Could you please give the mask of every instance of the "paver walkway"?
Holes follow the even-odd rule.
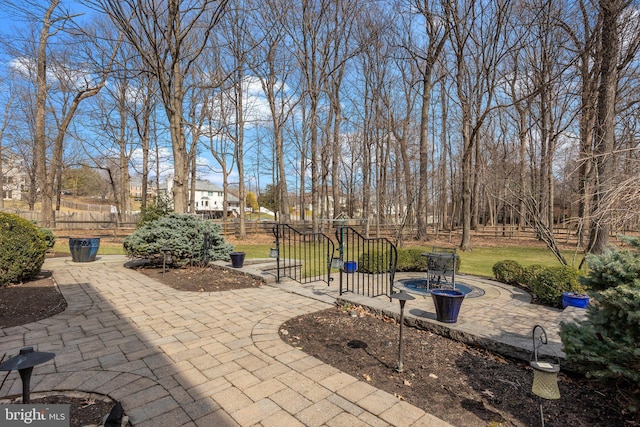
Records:
[[[328,302],[288,292],[272,286],[215,293],[197,293],[177,291],[123,266],[127,258],[120,256],[103,256],[91,263],[74,263],[68,258],[47,260],[43,269],[54,271],[54,277],[69,304],[66,311],[50,318],[27,325],[0,330],[0,352],[15,355],[23,346],[33,346],[36,350],[56,352],[55,360],[34,368],[31,391],[72,390],[101,393],[121,401],[134,426],[321,426],[393,425],[398,426],[447,426],[445,422],[419,409],[334,368],[282,342],[278,334],[279,325],[290,318],[329,307]],[[21,383],[17,372],[12,372],[0,393],[4,396],[21,395]]]
[[[560,322],[574,322],[585,317],[585,310],[574,307],[563,309],[557,309],[530,303],[530,295],[521,289],[490,280],[460,274],[456,276],[456,282],[481,288],[484,292],[483,296],[464,299],[457,321],[454,325],[437,322],[435,309],[431,296],[427,294],[412,293],[417,299],[406,302],[405,315],[408,323],[417,324],[421,327],[461,341],[482,345],[497,352],[526,360],[530,358],[533,346],[532,333],[534,326],[541,325],[547,333],[548,345],[542,346],[538,353],[564,357],[561,340],[558,333]],[[340,297],[336,272],[331,287],[320,281],[302,285],[288,280],[275,285],[286,291],[329,302],[340,299],[350,303],[362,305],[399,318],[399,303],[384,296],[373,298],[365,297],[346,292]],[[268,263],[258,263],[245,266],[244,270],[263,277],[269,281],[275,282],[274,274],[267,269]],[[426,278],[425,273],[398,273],[395,277],[395,283],[401,283],[403,279]]]

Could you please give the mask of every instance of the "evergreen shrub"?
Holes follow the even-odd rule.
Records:
[[[189,264],[199,264],[217,260],[229,260],[229,254],[232,250],[232,245],[227,243],[221,233],[221,229],[219,225],[209,221],[200,219],[190,214],[182,214],[170,213],[153,221],[145,223],[124,239],[124,248],[128,255],[134,257],[157,257],[163,254],[161,248],[165,247],[169,248],[173,262],[180,265]]]
[[[169,214],[173,212],[172,203],[171,199],[167,196],[160,195],[155,197],[150,204],[145,207],[141,207],[141,216],[138,222],[137,227],[142,227],[145,223],[154,221]]]
[[[424,249],[416,248],[399,248],[397,251],[398,255],[396,271],[403,272],[427,272],[427,257],[423,255],[426,251]],[[460,256],[456,253],[456,273],[460,270],[461,261]]]
[[[55,244],[56,238],[52,231],[52,230],[43,227],[39,227],[39,230],[43,236],[47,246],[47,250],[53,248]]]
[[[385,252],[371,251],[373,252],[361,254],[358,260],[358,271],[363,273],[376,274],[389,272],[391,268],[391,260],[392,260],[390,252]]]
[[[40,272],[45,259],[47,244],[44,237],[36,225],[29,221],[17,215],[0,212],[0,287],[12,283],[17,283],[37,277]]]
[[[496,279],[500,282],[513,285],[519,283],[521,279],[523,268],[517,261],[513,260],[505,260],[496,263],[493,265],[492,270]]]
[[[585,287],[580,283],[579,278],[581,275],[581,271],[569,266],[559,266],[555,267],[547,267],[537,273],[527,284],[531,290],[537,297],[540,303],[554,307],[562,307],[562,294],[565,292],[570,292],[585,293]]]
[[[583,372],[589,377],[614,381],[624,390],[628,409],[634,412],[640,412],[640,337],[640,238],[625,238],[631,245],[631,249],[619,250],[608,249],[603,254],[587,256],[589,275],[581,280],[590,289],[591,303],[587,308],[585,320],[575,323],[560,323],[560,334],[567,360],[576,369]]]
[[[422,254],[424,250],[417,248],[401,248],[397,249],[398,256],[397,263],[397,267],[396,271],[403,272],[425,272],[427,268],[427,259]]]
[[[544,271],[546,268],[545,266],[537,264],[522,267],[522,268],[519,280],[520,284],[524,285],[530,288],[530,284],[540,272]]]

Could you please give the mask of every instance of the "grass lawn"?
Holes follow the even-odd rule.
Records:
[[[479,247],[467,252],[459,252],[461,262],[460,273],[486,277],[493,277],[492,267],[496,263],[508,259],[514,260],[524,266],[535,264],[539,264],[545,266],[559,266],[560,264],[551,251],[545,248],[519,247],[510,246],[508,247]],[[245,243],[234,245],[234,251],[239,251],[246,252],[246,258],[267,258],[269,255],[269,250],[272,245],[266,244],[251,244]],[[567,251],[563,253],[567,262],[572,263],[574,252]],[[431,251],[431,247],[423,247],[425,252]],[[580,259],[578,258],[575,264],[579,263]]]
[[[486,277],[493,277],[492,266],[497,262],[509,259],[514,260],[524,266],[535,264],[547,266],[555,266],[560,265],[550,250],[543,247],[521,247],[510,246],[506,247],[479,247],[467,252],[459,252],[461,262],[460,273]],[[245,252],[247,259],[269,258],[269,251],[273,244],[257,243],[244,243],[234,244],[233,250]],[[98,255],[104,255],[125,254],[123,247],[121,242],[110,241],[110,239],[101,239]],[[54,252],[70,254],[67,239],[58,239],[54,247]],[[577,257],[574,262],[574,252],[567,251],[563,253],[568,263],[577,265],[581,258]],[[431,250],[431,246],[420,248],[427,252]]]
[[[101,238],[98,255],[124,255],[125,253],[122,242],[112,242]],[[70,257],[70,251],[68,241],[68,239],[65,238],[61,239],[57,239],[53,248],[53,252],[61,254],[68,254]]]
[[[467,274],[486,277],[493,277],[492,267],[497,262],[509,259],[517,261],[521,265],[526,266],[534,264],[539,264],[545,266],[560,266],[560,263],[549,249],[545,248],[519,247],[489,247],[475,248],[471,251],[467,252],[459,252],[461,260],[460,272]],[[568,251],[563,253],[564,257],[570,265],[572,264],[574,253]],[[577,259],[576,267],[580,260],[581,259]]]

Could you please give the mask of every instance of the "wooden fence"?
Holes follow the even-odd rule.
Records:
[[[139,214],[121,214],[119,219],[117,214],[108,212],[93,212],[89,211],[61,212],[55,212],[55,220],[54,225],[50,228],[57,230],[73,229],[88,230],[111,230],[119,228],[135,228],[140,216]],[[13,210],[15,211],[5,210],[18,215],[37,224],[40,224],[41,214],[39,211],[25,211]]]
[[[108,212],[75,211],[77,212],[56,212],[55,224],[52,229],[64,234],[66,230],[89,230],[117,236],[130,234],[135,228],[137,223],[140,218],[140,214],[122,214],[119,219],[117,214]],[[471,231],[472,240],[475,238],[514,241],[538,241],[537,233],[531,228],[520,229],[516,226],[506,225],[497,226],[483,226]],[[383,237],[395,242],[401,240],[407,242],[412,240],[416,233],[414,228],[406,227],[402,229],[398,225],[388,224],[378,226],[370,225],[367,232],[366,222],[359,220],[348,220],[342,224],[352,227],[360,233],[368,237]],[[446,240],[455,245],[460,242],[462,232],[460,228],[450,230],[440,229],[432,226],[427,229],[428,236],[439,241]],[[275,221],[246,221],[245,226],[246,233],[250,236],[257,234],[271,236]],[[577,246],[577,236],[575,228],[554,228],[554,235],[559,244],[571,247]],[[221,225],[224,236],[238,236],[240,227],[238,220],[229,220],[225,223],[221,220],[211,220]],[[40,220],[40,212],[5,209],[5,211],[17,214],[37,224]],[[302,232],[312,232],[312,222],[293,221],[287,224]],[[640,232],[627,230],[615,230],[611,232],[610,239],[612,243],[618,242],[618,235],[640,236]],[[319,231],[329,235],[333,235],[333,224],[326,222],[321,222]]]
[[[539,241],[537,233],[533,228],[526,228],[520,229],[516,226],[483,226],[471,231],[472,240],[477,237],[484,240],[521,241]],[[365,225],[359,220],[344,224],[352,227],[360,233],[369,237],[380,237],[387,238],[393,241],[403,240],[406,242],[413,241],[413,237],[417,234],[415,228],[406,227],[401,231],[398,225],[389,224],[376,227],[370,226],[367,234]],[[430,238],[440,240],[446,240],[455,245],[459,244],[462,236],[462,228],[451,229],[439,229],[432,226],[427,228],[427,233]],[[554,228],[554,235],[558,243],[563,246],[574,247],[578,245],[578,238],[575,228]],[[246,223],[245,228],[247,234],[270,234],[275,222],[269,221],[254,221]],[[223,235],[239,236],[239,222],[226,222],[223,226]],[[627,230],[616,230],[611,232],[610,237],[611,244],[618,242],[620,235],[640,236],[640,232]],[[312,226],[310,222],[293,221],[287,224],[304,233],[312,233]],[[333,235],[333,225],[321,223],[319,231],[329,235]]]
[[[79,211],[96,212],[103,213],[111,213],[116,208],[109,205],[91,204],[79,203],[66,200],[61,200],[59,205],[63,208],[72,209],[70,210]]]

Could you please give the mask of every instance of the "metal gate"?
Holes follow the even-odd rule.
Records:
[[[397,263],[397,250],[394,244],[385,238],[366,238],[349,226],[339,226],[336,230],[336,237],[338,242],[341,268],[340,273],[340,296],[345,292],[351,292],[362,295],[372,297],[384,295],[390,297],[393,291],[393,285]]]
[[[334,251],[334,243],[329,237],[322,233],[303,233],[286,224],[275,224],[273,230],[276,240],[275,256],[277,260],[277,280],[279,284],[281,276],[288,277],[300,283],[308,283],[316,281],[325,281],[328,285],[331,280],[330,271],[332,258]]]

